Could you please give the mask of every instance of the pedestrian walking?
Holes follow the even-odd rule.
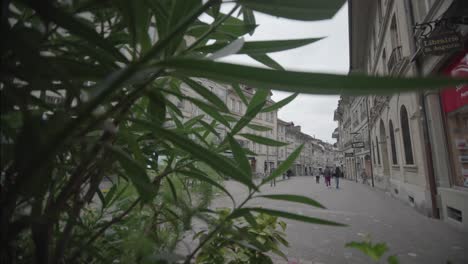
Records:
[[[327,165],[324,172],[325,182],[327,187],[331,187],[331,171],[329,167]]]
[[[337,166],[336,165],[335,173],[336,189],[339,189],[339,178],[341,175],[341,171],[339,167]]]
[[[319,168],[319,170],[316,175],[316,183],[319,184],[320,177],[324,175],[323,174],[322,168]]]
[[[287,172],[287,179],[291,179],[290,178],[292,175],[292,171],[289,169]]]
[[[273,187],[277,186],[276,185],[276,177],[274,177],[270,182],[270,186]],[[274,169],[272,168],[270,172],[270,176],[272,174]]]

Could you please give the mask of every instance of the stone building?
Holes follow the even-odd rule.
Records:
[[[424,214],[439,217],[460,226],[468,227],[468,189],[466,157],[467,133],[467,100],[462,98],[468,87],[462,85],[448,90],[425,92],[401,93],[385,96],[375,95],[364,97],[368,117],[367,124],[370,136],[370,157],[372,161],[372,173],[375,186],[390,193],[395,197],[411,205]],[[425,40],[450,37],[466,44],[466,27],[467,1],[449,0],[444,1],[430,0],[350,0],[349,5],[350,62],[350,73],[363,73],[371,75],[388,75],[405,77],[435,74],[459,74],[466,76],[467,60],[466,50],[453,48],[458,43],[452,43],[452,48],[433,46],[428,48]],[[345,150],[349,138],[347,133],[356,133],[347,127],[345,115],[338,116],[339,126],[339,150]],[[448,112],[443,100],[456,101],[457,107]],[[348,109],[353,113],[353,101],[347,101]],[[437,54],[430,49],[438,49]]]

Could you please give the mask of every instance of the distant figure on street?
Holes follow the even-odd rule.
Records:
[[[319,184],[320,177],[324,175],[323,174],[322,168],[319,168],[319,170],[316,175],[316,183]]]
[[[291,179],[290,178],[292,175],[292,171],[289,169],[287,172],[287,176],[286,174],[287,178],[287,179]]]
[[[367,173],[366,173],[365,169],[362,169],[361,171],[361,175],[360,175],[362,179],[362,183],[365,184],[369,184],[368,181]]]
[[[341,175],[341,171],[339,167],[340,166],[336,166],[335,173],[336,189],[339,189],[339,178]]]
[[[276,185],[276,177],[274,178],[270,181],[270,185],[271,187],[275,187]],[[270,176],[272,174],[274,169],[272,167],[269,173]]]
[[[325,182],[327,187],[331,187],[331,171],[329,167],[327,165],[324,172]]]

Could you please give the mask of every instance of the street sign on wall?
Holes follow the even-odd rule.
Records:
[[[352,153],[344,153],[345,157],[352,157],[355,155]]]
[[[364,142],[353,142],[352,145],[353,148],[364,148],[365,146]]]

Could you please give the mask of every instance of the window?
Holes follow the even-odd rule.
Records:
[[[243,111],[243,105],[241,101],[239,101],[239,112],[242,113]]]
[[[414,160],[412,150],[412,145],[410,131],[408,116],[408,114],[405,106],[403,104],[400,109],[400,114],[401,128],[403,140],[405,159],[406,164],[414,164]]]
[[[379,165],[381,164],[380,155],[380,151],[378,137],[376,137],[376,145],[377,151],[376,149],[377,155],[377,160]]]
[[[391,38],[392,49],[394,49],[398,47],[400,42],[398,30],[396,18],[395,14],[393,14],[390,28]]]
[[[393,124],[391,119],[389,122],[389,131],[391,147],[392,157],[392,162],[394,165],[398,164],[396,148],[395,141],[394,133],[394,129]]]
[[[235,102],[233,98],[231,98],[230,101],[231,102],[230,106],[231,110],[233,110],[234,112],[235,106]]]
[[[270,121],[273,122],[274,120],[274,112],[271,112],[270,115]]]

